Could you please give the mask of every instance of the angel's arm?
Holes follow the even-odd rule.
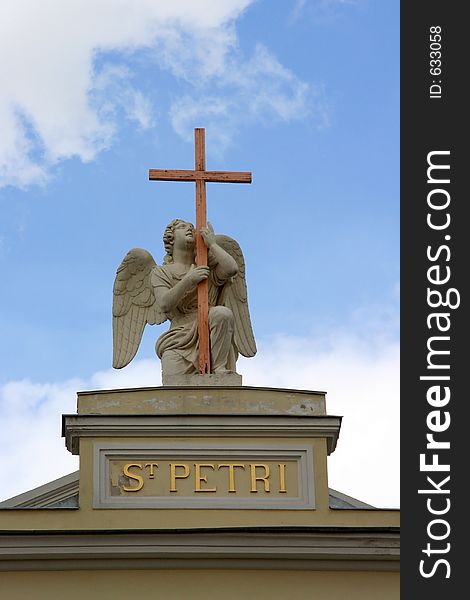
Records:
[[[209,274],[209,267],[194,267],[179,281],[173,287],[169,287],[161,277],[157,269],[152,276],[152,284],[154,287],[157,300],[159,306],[163,312],[168,313],[176,308],[185,295],[195,289],[199,282],[207,278]]]
[[[209,222],[206,228],[201,229],[201,234],[208,249],[211,254],[213,259],[216,264],[215,268],[217,279],[224,281],[238,274],[238,266],[235,259],[221,247],[217,244],[216,237],[212,226]]]

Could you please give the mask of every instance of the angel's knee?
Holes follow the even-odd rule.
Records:
[[[194,364],[187,360],[176,351],[171,349],[165,351],[161,357],[162,372],[166,375],[177,375],[190,374],[195,372]]]
[[[232,310],[224,306],[216,306],[210,308],[209,313],[209,324],[210,328],[216,327],[223,324],[228,326],[233,327],[233,323],[234,319],[233,315]]]

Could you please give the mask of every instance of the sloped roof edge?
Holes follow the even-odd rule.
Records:
[[[79,470],[69,474],[26,492],[15,496],[0,503],[0,509],[18,509],[23,508],[28,509],[39,508],[37,509],[52,508],[71,508],[78,507],[79,475]],[[330,507],[337,509],[373,509],[374,507],[341,492],[329,488]]]

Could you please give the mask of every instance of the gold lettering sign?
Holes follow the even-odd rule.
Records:
[[[278,465],[279,471],[279,492],[281,493],[285,493],[287,492],[286,487],[286,480],[285,476],[286,464],[280,464]]]
[[[170,466],[170,492],[176,492],[177,490],[176,483],[176,479],[184,479],[188,477],[190,473],[189,466],[185,464],[170,463],[169,468]],[[176,471],[177,468],[183,468],[183,474],[177,474]]]
[[[202,464],[194,463],[195,471],[195,492],[215,492],[217,491],[215,487],[210,488],[206,487],[207,488],[201,488],[201,484],[203,481],[207,483],[207,475],[201,475],[201,468],[210,468],[215,471],[215,465],[207,463]]]
[[[130,468],[137,468],[142,469],[142,465],[137,463],[129,463],[124,465],[123,472],[126,477],[133,480],[138,482],[136,486],[129,486],[123,485],[123,490],[126,492],[136,492],[142,489],[144,485],[144,481],[143,477],[132,472],[130,472]]]
[[[112,478],[120,483],[112,487],[124,494],[142,492],[146,495],[147,486],[152,485],[154,490],[149,495],[186,495],[205,493],[216,495],[237,494],[243,496],[251,494],[289,494],[288,486],[296,484],[297,463],[295,461],[280,463],[273,462],[253,463],[225,462],[221,463],[193,462],[136,462],[110,461]]]
[[[258,493],[257,484],[258,481],[263,482],[264,486],[264,491],[269,493],[270,489],[270,485],[269,480],[270,470],[269,465],[265,464],[250,464],[251,482],[251,493]],[[264,475],[256,475],[256,468],[260,469],[264,469]]]
[[[302,510],[315,508],[315,471],[312,447],[304,443],[271,445],[238,440],[220,445],[212,441],[201,441],[197,444],[187,440],[162,441],[157,444],[139,441],[112,443],[97,442],[94,446],[93,508],[134,509],[167,509]]]
[[[229,478],[228,480],[229,486],[229,490],[228,488],[229,493],[236,493],[235,482],[235,468],[240,468],[245,469],[245,464],[233,463],[227,463],[225,464],[219,464],[218,469],[224,468],[228,468],[228,474]]]

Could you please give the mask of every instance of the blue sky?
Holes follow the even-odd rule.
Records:
[[[340,442],[330,461],[330,486],[374,504],[398,505],[398,444],[399,118],[399,0],[323,0],[274,2],[242,0],[181,2],[109,0],[71,2],[22,0],[1,5],[0,48],[11,59],[0,67],[0,261],[3,274],[0,319],[3,347],[0,375],[0,416],[11,425],[2,450],[12,453],[25,431],[48,465],[42,480],[9,481],[4,498],[77,468],[58,440],[61,413],[74,411],[74,390],[161,383],[153,346],[166,325],[147,329],[133,366],[119,373],[111,372],[111,307],[114,272],[128,250],[136,246],[148,249],[159,263],[164,255],[161,237],[165,225],[175,217],[194,221],[194,185],[147,181],[148,168],[193,168],[193,127],[206,127],[207,168],[214,170],[251,170],[252,185],[209,184],[207,213],[216,231],[236,237],[245,253],[251,314],[259,351],[257,358],[239,364],[246,384],[328,390],[328,411],[345,416]],[[28,430],[32,414],[38,426]]]

